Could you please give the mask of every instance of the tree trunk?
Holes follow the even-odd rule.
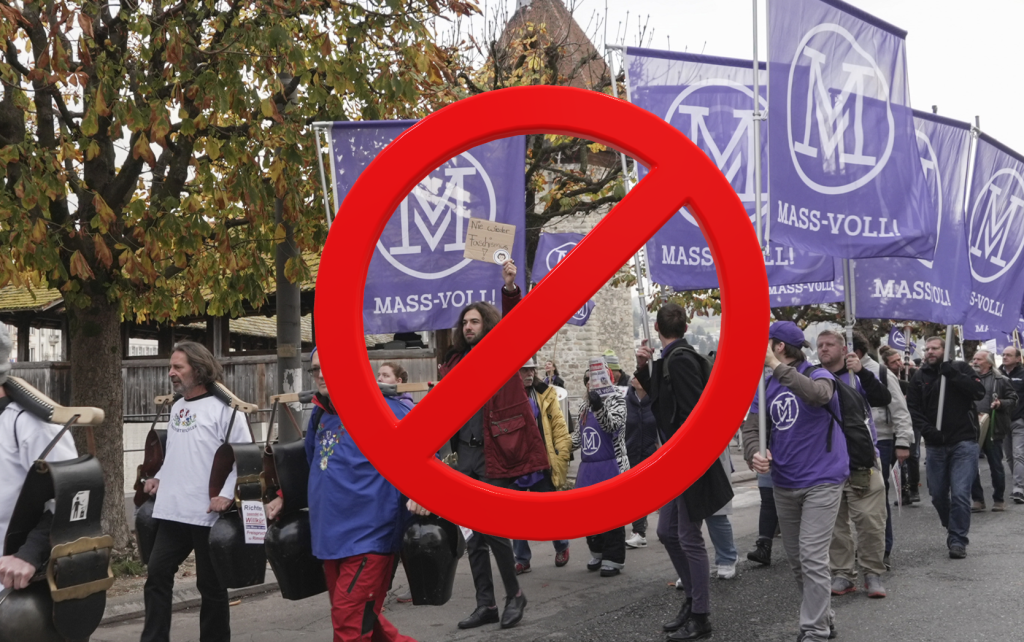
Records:
[[[122,555],[131,553],[134,544],[126,520],[123,465],[123,401],[122,354],[119,304],[108,302],[105,296],[93,294],[88,309],[68,307],[71,356],[71,396],[73,405],[99,407],[105,412],[105,421],[101,426],[95,427],[96,456],[104,471],[105,492],[102,516],[103,531],[113,537],[116,550]],[[80,454],[85,452],[84,431],[80,429],[76,431],[76,441]]]

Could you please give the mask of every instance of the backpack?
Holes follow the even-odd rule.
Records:
[[[711,362],[692,347],[688,345],[683,345],[669,353],[667,357],[662,359],[662,377],[665,382],[671,382],[669,366],[669,362],[672,356],[680,350],[685,351],[692,355],[698,363],[701,373],[702,383],[706,386],[709,380],[712,367]],[[672,422],[674,425],[676,412],[675,397],[672,396],[673,405]]]
[[[867,470],[874,467],[876,460],[875,448],[869,425],[869,409],[861,393],[838,377],[833,377],[836,384],[834,394],[838,394],[841,419],[834,414],[828,405],[822,406],[832,418],[827,434],[826,451],[832,452],[833,426],[839,425],[846,439],[851,472],[859,470]]]

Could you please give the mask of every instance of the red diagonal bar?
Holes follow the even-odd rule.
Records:
[[[363,172],[342,205],[322,256],[316,306],[321,358],[330,389],[344,391],[338,409],[363,452],[393,484],[429,508],[473,529],[531,539],[557,539],[608,530],[662,505],[695,480],[725,446],[741,420],[756,384],[760,364],[727,336],[738,332],[742,316],[750,323],[743,331],[768,333],[767,281],[759,248],[742,205],[723,176],[700,150],[667,123],[636,107],[594,92],[555,87],[530,87],[490,92],[446,107],[403,133]],[[718,362],[735,363],[730,407],[715,410],[716,427],[693,430],[702,417],[709,417],[708,402],[703,399],[679,435],[691,445],[691,456],[680,450],[676,439],[645,464],[607,484],[559,496],[523,495],[472,482],[434,461],[431,456],[534,353],[683,205],[689,205],[700,222],[715,259],[722,290],[723,326]],[[363,287],[374,246],[395,209],[416,184],[444,161],[477,145],[506,136],[542,132],[581,136],[626,152],[650,168],[650,173],[445,379],[403,420],[400,430],[374,383],[362,334]],[[645,477],[663,476],[670,481],[654,489]],[[609,514],[608,506],[623,503],[622,515]],[[528,509],[530,520],[506,520]],[[723,374],[716,366],[709,391]],[[579,521],[580,515],[594,517],[587,525]],[[359,370],[355,378],[334,376]],[[730,260],[718,260],[728,246]]]

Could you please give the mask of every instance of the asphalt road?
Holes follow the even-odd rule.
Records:
[[[833,599],[840,640],[855,642],[1024,640],[1024,506],[1008,505],[1007,512],[974,514],[967,560],[949,560],[945,547],[945,534],[924,491],[925,503],[903,508],[895,518],[896,538],[892,571],[884,579],[889,597],[870,601],[863,591]],[[475,607],[468,564],[462,559],[451,602],[441,607],[417,607],[394,602],[394,595],[404,591],[404,574],[400,570],[383,614],[403,632],[421,642],[477,640],[521,641],[560,640],[577,642],[662,641],[661,624],[675,615],[683,595],[667,585],[676,579],[666,553],[653,535],[657,516],[652,515],[648,548],[628,551],[624,574],[611,579],[586,572],[587,551],[584,540],[572,541],[570,565],[560,569],[554,567],[551,545],[534,542],[533,572],[519,577],[529,602],[524,620],[512,630],[502,631],[495,624],[464,632],[454,626]],[[713,640],[736,642],[791,642],[796,639],[799,598],[778,539],[771,568],[754,567],[744,557],[755,538],[759,497],[753,481],[738,485],[733,524],[741,561],[736,579],[712,581]],[[331,623],[325,594],[297,602],[286,602],[276,593],[246,598],[232,609],[233,640],[278,642],[331,639]],[[137,641],[143,621],[133,620],[104,626],[93,635],[94,642]],[[198,640],[198,608],[174,615],[172,640]]]

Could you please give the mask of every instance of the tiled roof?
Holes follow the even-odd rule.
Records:
[[[14,286],[7,286],[0,289],[0,312],[31,311],[41,311],[46,310],[62,302],[62,297],[58,289],[27,288]]]
[[[229,319],[229,333],[248,336],[276,338],[277,334],[276,317],[253,316]],[[312,342],[312,329],[311,316],[307,315],[300,319],[302,342]],[[206,329],[206,322],[197,322],[183,326],[191,328]]]

